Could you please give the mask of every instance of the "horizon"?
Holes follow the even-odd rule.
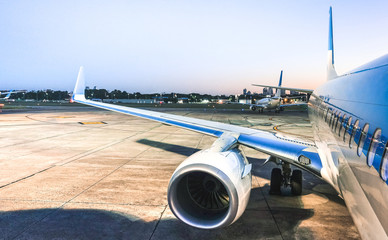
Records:
[[[306,0],[294,2],[283,1],[269,2],[246,1],[242,2],[200,1],[196,2],[180,1],[113,1],[108,3],[91,1],[74,1],[58,2],[44,1],[34,2],[21,0],[0,2],[0,32],[4,37],[0,39],[1,52],[0,59],[0,89],[27,89],[31,90],[52,89],[72,91],[81,65],[85,67],[86,85],[102,89],[149,93],[161,92],[200,93],[233,95],[241,93],[244,88],[252,92],[261,92],[262,88],[250,86],[254,83],[277,85],[280,70],[284,70],[283,86],[314,89],[326,81],[327,43],[329,6],[333,6],[334,46],[336,70],[340,75],[387,53],[388,32],[384,31],[388,18],[385,11],[388,3],[355,1],[329,1],[311,2]]]
[[[85,91],[90,90],[105,90],[109,93],[116,91],[126,92],[127,93],[132,95],[138,93],[142,94],[143,95],[150,95],[157,94],[161,95],[168,94],[176,94],[187,95],[194,94],[205,95],[218,96],[216,95],[223,96],[232,96],[238,95],[240,96],[245,95],[249,96],[249,95],[253,96],[254,95],[262,95],[263,93],[263,88],[261,88],[261,91],[251,91],[247,88],[247,94],[243,94],[243,88],[241,92],[242,93],[231,94],[217,93],[213,94],[206,92],[138,92],[140,91],[133,92],[129,92],[125,90],[117,89],[112,89],[98,88],[94,89],[89,86],[85,86]],[[23,93],[40,92],[45,92],[49,91],[56,92],[56,91],[65,92],[67,91],[69,94],[73,92],[73,90],[70,91],[65,89],[33,89],[35,90],[29,89],[2,89],[4,90],[0,90],[0,94],[4,95],[6,94],[2,92],[15,91],[26,91]],[[287,96],[291,93],[286,93]],[[287,89],[286,92],[290,92]],[[16,94],[18,94],[16,92],[12,94]],[[10,98],[12,98],[12,95],[11,96]],[[302,94],[304,93],[299,93]]]

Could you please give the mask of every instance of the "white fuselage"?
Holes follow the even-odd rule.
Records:
[[[329,81],[312,94],[309,103],[309,115],[314,130],[315,140],[322,163],[321,176],[334,187],[343,198],[363,239],[388,239],[388,180],[384,177],[388,171],[387,166],[387,141],[387,127],[388,105],[381,104],[381,100],[387,97],[388,89],[386,85],[388,65],[388,54],[369,66],[378,66],[366,71],[356,71]],[[381,131],[381,136],[373,141],[373,137],[376,131]],[[363,134],[362,130],[366,125],[370,127]],[[370,146],[374,143],[375,147]]]
[[[270,97],[272,98],[264,98],[256,101],[256,105],[263,105],[265,110],[279,109],[281,101],[281,98],[274,98]]]

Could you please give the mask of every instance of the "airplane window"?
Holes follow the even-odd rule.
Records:
[[[349,143],[349,147],[352,148],[352,139],[355,135],[358,128],[359,122],[358,118],[353,125],[353,127],[351,131],[352,131],[350,137]]]
[[[344,114],[340,123],[339,129],[338,133],[340,137],[341,135],[341,131],[343,127],[343,126],[346,122],[346,114]]]
[[[367,122],[364,126],[362,131],[360,137],[357,150],[358,156],[361,156],[362,154],[363,147],[365,140],[366,139],[369,128],[369,124]]]
[[[329,123],[329,127],[331,127],[332,122],[334,117],[335,117],[336,113],[337,112],[332,112]]]
[[[327,109],[326,115],[325,118],[325,122],[329,121],[328,120],[328,115],[331,114],[331,109]]]
[[[347,121],[347,123],[344,128],[343,136],[343,140],[345,143],[346,139],[346,134],[350,128],[351,127],[352,117],[350,116]]]
[[[388,143],[387,143],[383,156],[381,164],[380,171],[381,178],[385,181],[387,181],[388,179]]]
[[[336,132],[338,124],[338,122],[341,122],[340,118],[341,120],[341,113],[338,113],[336,121],[335,120],[334,132]]]
[[[368,153],[367,162],[368,166],[372,166],[373,162],[375,158],[377,148],[380,141],[381,133],[381,129],[376,129],[374,133],[373,137],[370,144]]]
[[[329,109],[326,116],[326,121],[328,124],[329,120],[329,116],[331,116],[332,112],[332,111],[333,110]]]
[[[333,127],[337,114],[337,111],[335,111],[334,114],[333,113],[331,120],[330,118],[330,122],[329,126],[332,127]]]

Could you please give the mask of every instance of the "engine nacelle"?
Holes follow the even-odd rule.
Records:
[[[255,111],[256,111],[257,107],[256,109],[256,106],[252,106],[251,104],[250,109],[250,110]]]
[[[213,151],[212,149],[203,150],[194,154],[181,163],[172,175],[168,189],[168,201],[170,208],[176,217],[191,226],[203,229],[211,229],[230,225],[238,219],[245,210],[249,200],[251,188],[251,175],[249,166],[247,160],[238,149],[234,149],[222,152]]]

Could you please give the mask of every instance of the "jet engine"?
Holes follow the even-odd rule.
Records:
[[[195,153],[179,165],[173,174],[169,183],[168,192],[168,201],[170,208],[176,217],[191,226],[203,229],[212,229],[230,225],[238,219],[245,210],[249,200],[251,188],[251,166],[237,147],[226,151],[216,151],[211,148]]]
[[[255,111],[256,111],[257,107],[256,109],[256,106],[252,106],[251,104],[250,109],[250,110]]]

